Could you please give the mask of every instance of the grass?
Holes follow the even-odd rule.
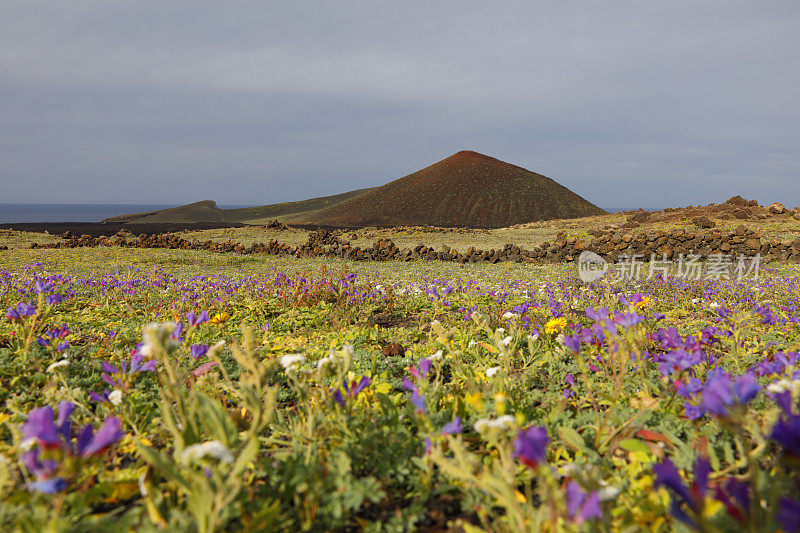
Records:
[[[1,255],[0,307],[21,315],[0,318],[0,530],[365,531],[563,531],[676,530],[684,515],[705,531],[788,529],[799,480],[792,453],[800,443],[773,430],[796,422],[776,405],[775,386],[791,391],[800,356],[798,265],[771,265],[758,280],[605,282],[591,286],[579,283],[573,265],[360,262],[160,249],[107,248],[35,250],[15,246]],[[451,245],[507,237],[541,238],[560,227],[461,233],[398,230],[394,239],[448,239]],[[692,481],[707,463],[710,475],[704,498],[684,500],[676,484]],[[72,430],[50,436],[43,425],[55,415],[38,409],[65,410],[73,404]],[[79,427],[105,428],[108,446],[75,448]],[[754,505],[720,502],[736,483]],[[258,227],[212,234],[259,238]],[[23,244],[30,236],[2,235],[3,242]],[[133,352],[145,370],[130,372]],[[736,385],[728,401],[718,391]],[[54,438],[63,445],[45,447]]]

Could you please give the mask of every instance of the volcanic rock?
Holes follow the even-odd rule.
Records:
[[[708,217],[695,217],[693,220],[693,224],[701,228],[712,228],[716,226],[716,223]]]
[[[768,211],[774,214],[782,214],[786,212],[786,209],[782,203],[778,202],[775,202],[771,204]]]

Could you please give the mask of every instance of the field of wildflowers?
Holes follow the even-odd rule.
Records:
[[[31,261],[34,252],[19,252],[0,272],[0,530],[222,531],[226,530],[461,531],[800,531],[800,282],[795,265],[765,268],[759,280],[660,280],[583,284],[571,265],[540,267],[365,264],[271,259],[214,272],[211,253],[203,272],[168,268],[188,252],[114,250],[85,254],[115,254],[93,271],[64,259],[82,252],[55,250],[43,264]],[[151,264],[135,253],[156,254]]]

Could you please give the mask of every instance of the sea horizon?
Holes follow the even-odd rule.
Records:
[[[17,223],[52,223],[79,222],[99,222],[107,218],[128,214],[146,212],[176,207],[176,204],[142,204],[136,203],[126,204],[118,203],[96,204],[16,203],[0,203],[0,224]],[[223,205],[218,206],[223,209],[229,209],[251,207],[250,205]]]

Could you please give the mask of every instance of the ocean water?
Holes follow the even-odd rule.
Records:
[[[106,218],[133,213],[146,212],[175,207],[175,205],[145,204],[6,204],[0,203],[0,223],[47,222],[99,222]],[[225,209],[232,208],[251,207],[247,205],[220,205],[219,207]]]

